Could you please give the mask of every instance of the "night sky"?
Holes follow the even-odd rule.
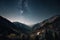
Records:
[[[0,16],[2,16],[13,22],[17,21],[25,24],[30,25],[38,23],[46,19],[51,17],[52,16],[56,15],[60,15],[60,1],[58,0],[0,0]]]

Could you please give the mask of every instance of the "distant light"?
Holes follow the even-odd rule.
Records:
[[[41,34],[39,33],[41,32],[37,32],[37,35]]]

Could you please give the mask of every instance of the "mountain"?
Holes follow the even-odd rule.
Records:
[[[1,16],[0,17],[0,39],[2,34],[4,36],[1,38],[6,37],[6,35],[10,34],[11,33],[15,33],[12,35],[17,34],[19,35],[15,35],[17,36],[13,39],[18,38],[16,37],[20,38],[20,35],[23,37],[25,37],[23,35],[25,35],[26,38],[28,36],[32,36],[32,33],[34,38],[38,35],[39,37],[40,35],[39,40],[40,38],[43,39],[45,38],[45,40],[49,40],[50,38],[50,40],[55,39],[53,40],[57,39],[56,40],[60,39],[60,15],[55,15],[57,16],[54,16],[45,20],[42,22],[35,24],[32,28],[22,23],[16,22],[11,22],[5,18]],[[27,35],[26,36],[26,34],[27,34]],[[31,35],[28,35],[29,34]],[[18,36],[19,36],[19,37],[18,37]],[[22,39],[23,39],[23,38],[22,38]]]
[[[58,16],[54,16],[49,19],[48,18],[48,23],[51,23],[48,25],[51,25],[51,28],[50,26],[48,27],[56,31],[60,31],[60,15],[56,15]]]
[[[4,34],[15,33],[13,32],[18,33],[23,33],[27,34],[31,32],[31,28],[28,26],[24,24],[17,22],[11,22],[7,19],[1,16],[0,17],[0,33],[6,33]]]
[[[6,35],[12,33],[19,33],[17,28],[16,25],[11,22],[5,18],[1,16],[0,17],[0,34],[2,34]]]
[[[13,22],[17,27],[17,28],[21,30],[21,32],[22,32],[27,34],[31,32],[31,27],[29,27],[29,26],[22,23],[17,22]]]
[[[35,30],[36,30],[42,27],[48,28],[56,31],[60,31],[60,15],[55,15],[57,16],[54,16],[45,20],[42,22],[36,24],[32,27],[34,31]]]

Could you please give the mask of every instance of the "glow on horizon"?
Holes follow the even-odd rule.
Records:
[[[6,18],[12,22],[18,22],[31,26],[29,25],[34,25],[36,23],[23,17],[19,17],[21,18]]]

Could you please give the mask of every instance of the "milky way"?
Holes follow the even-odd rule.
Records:
[[[26,0],[19,0],[18,3],[18,10],[20,11],[20,15],[22,15],[23,14],[25,10],[27,10],[28,5],[28,1]]]

